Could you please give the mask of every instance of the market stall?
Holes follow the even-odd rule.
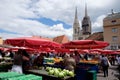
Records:
[[[5,44],[16,46],[23,47],[35,48],[46,47],[54,48],[57,47],[57,48],[60,47],[60,44],[52,41],[40,38],[32,37],[22,37],[18,38],[6,39],[4,43]]]
[[[94,62],[96,63],[92,63],[92,61],[90,62],[91,61],[87,61],[85,62],[81,62],[77,65],[81,68],[83,67],[88,69],[89,70],[93,70],[97,72],[98,72],[99,68],[97,67],[99,67],[99,63],[95,61],[93,61]]]
[[[62,48],[73,49],[77,51],[79,49],[89,49],[87,51],[91,50],[92,49],[101,49],[106,47],[110,44],[109,43],[102,41],[88,40],[75,40],[65,43],[62,44]],[[87,76],[87,72],[92,70],[96,72],[98,72],[99,67],[98,69],[99,65],[98,67],[99,61],[95,60],[90,60],[88,59],[88,55],[92,53],[88,52],[84,52],[85,54],[84,55],[84,59],[79,62],[79,64],[77,64],[77,67],[75,71],[76,71],[75,74],[76,72],[76,76],[78,80],[88,80],[84,78],[88,77]]]
[[[13,59],[12,59],[8,57],[4,57],[0,59],[0,72],[5,71],[7,71],[11,69],[13,64]]]
[[[63,43],[62,46],[63,48],[74,49],[97,49],[104,48],[109,45],[109,43],[101,41],[89,40],[75,40],[65,43]]]
[[[28,74],[33,74],[38,75],[43,77],[43,80],[74,80],[74,77],[68,76],[61,78],[57,76],[53,75],[49,75],[47,71],[45,70],[29,70],[25,72]]]

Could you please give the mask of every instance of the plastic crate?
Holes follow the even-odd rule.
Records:
[[[0,72],[0,80],[7,80],[7,78],[15,77],[19,76],[23,76],[25,74],[21,74],[14,72]]]
[[[92,71],[88,71],[87,74],[87,78],[90,80],[97,80],[97,75],[95,74],[97,74],[95,70],[90,70]]]
[[[40,76],[38,76],[30,74],[28,75],[21,76],[17,77],[9,78],[6,80],[42,80],[42,77]]]

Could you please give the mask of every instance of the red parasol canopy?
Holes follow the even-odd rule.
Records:
[[[18,49],[20,49],[28,51],[36,51],[32,48],[24,47],[11,47],[11,49],[10,47],[8,51],[18,51]]]
[[[70,49],[60,48],[56,48],[55,51],[59,53],[70,53]]]
[[[105,54],[117,54],[119,53],[114,50],[104,50],[100,53]]]
[[[115,50],[116,55],[117,54],[120,54],[120,48],[119,50]]]
[[[75,41],[71,41],[63,44],[62,45],[63,48],[76,49],[94,49],[103,48],[109,45],[109,43],[101,41],[89,40],[73,40]]]
[[[4,48],[2,47],[0,47],[0,50],[4,50]]]
[[[22,38],[17,38],[9,39],[5,40],[4,44],[7,44],[15,46],[24,47],[36,48],[43,47],[49,47],[53,48],[56,47],[60,47],[60,44],[52,41],[40,38],[32,37],[20,37]]]

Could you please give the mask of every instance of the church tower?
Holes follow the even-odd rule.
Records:
[[[79,40],[80,32],[80,27],[78,18],[77,13],[77,8],[76,6],[75,15],[73,26],[73,40]]]
[[[90,18],[87,13],[87,5],[85,5],[85,15],[82,21],[82,27],[83,35],[90,35],[91,33],[91,22]]]

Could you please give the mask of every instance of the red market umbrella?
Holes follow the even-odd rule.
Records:
[[[103,50],[104,49],[90,49],[90,53],[96,54],[100,54]]]
[[[20,37],[22,38],[17,38],[9,39],[5,40],[4,44],[7,44],[15,46],[24,47],[36,48],[43,47],[52,47],[50,48],[60,47],[60,44],[52,41],[40,38],[32,37]]]
[[[35,49],[26,47],[11,47],[10,49],[9,47],[7,51],[15,51],[15,52],[19,50],[17,49],[20,49],[28,51],[35,51]]]
[[[77,49],[79,50],[75,50],[77,51],[81,54],[82,52],[82,54],[85,53],[89,53],[89,50],[87,49]]]
[[[102,50],[101,53],[104,54],[113,54],[115,52],[112,50]]]
[[[63,44],[62,45],[63,48],[76,49],[93,49],[104,48],[108,46],[109,44],[109,43],[101,41],[89,40],[73,40],[75,41],[71,41]]]
[[[114,50],[104,50],[100,53],[105,54],[117,54],[119,53]]]
[[[50,52],[53,51],[49,48],[42,48],[42,47],[37,50],[40,52]]]
[[[0,47],[0,50],[4,50],[4,48],[2,47]]]
[[[56,48],[55,51],[59,53],[70,53],[70,49],[60,48]]]
[[[120,49],[118,50],[117,50],[114,52],[120,53]]]

